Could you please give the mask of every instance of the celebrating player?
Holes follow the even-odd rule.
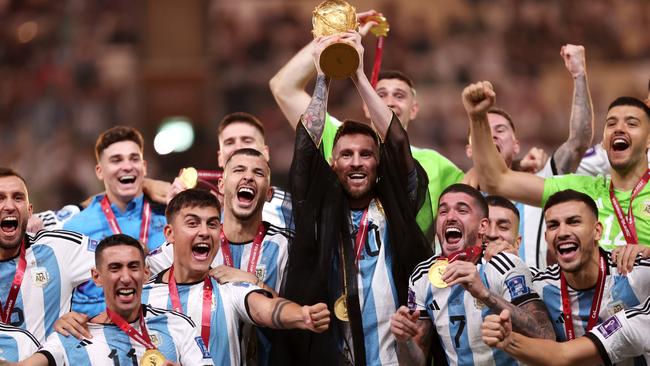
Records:
[[[480,192],[466,184],[454,184],[445,189],[440,198],[436,223],[436,231],[443,250],[443,256],[435,256],[418,265],[410,278],[408,307],[402,305],[391,319],[391,330],[398,340],[398,352],[400,363],[412,365],[424,365],[429,353],[433,331],[437,332],[443,346],[448,362],[453,365],[482,364],[514,364],[513,360],[498,352],[494,353],[480,341],[480,326],[482,318],[489,312],[498,313],[503,309],[509,309],[513,314],[515,327],[525,334],[536,337],[554,338],[553,330],[544,305],[537,294],[531,290],[531,274],[523,262],[515,255],[504,252],[497,254],[488,261],[483,258],[482,240],[488,228],[488,206]]]

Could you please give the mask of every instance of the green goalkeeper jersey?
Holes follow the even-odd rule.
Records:
[[[626,241],[613,208],[609,194],[610,178],[602,176],[586,176],[573,174],[553,177],[545,179],[542,205],[544,205],[551,195],[561,190],[572,189],[589,195],[596,203],[599,213],[599,220],[603,226],[603,231],[600,246],[607,250],[611,250],[617,246],[625,245]],[[635,226],[640,244],[650,246],[650,185],[646,185],[633,201],[633,207],[632,211],[635,217]],[[631,191],[621,191],[615,189],[615,195],[621,206],[626,216],[630,202]]]

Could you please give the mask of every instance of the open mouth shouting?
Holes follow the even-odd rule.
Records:
[[[116,291],[116,299],[121,302],[125,303],[129,303],[135,300],[136,296],[136,292],[137,293],[135,288],[121,288]]]
[[[19,221],[17,216],[9,215],[11,216],[6,216],[0,219],[0,230],[4,236],[13,237],[18,233]]]
[[[200,261],[207,261],[210,259],[209,256],[211,250],[211,246],[207,243],[197,243],[192,246],[192,256],[195,260]]]
[[[444,237],[447,249],[453,251],[462,249],[463,242],[461,242],[463,238],[463,232],[461,227],[455,223],[451,223],[444,227]]]
[[[615,152],[621,152],[627,150],[630,146],[630,142],[627,136],[621,135],[617,135],[612,138],[610,143],[611,149]]]
[[[558,259],[567,262],[572,261],[576,256],[578,252],[579,246],[577,242],[570,240],[572,241],[562,241],[555,245]]]
[[[236,194],[237,200],[240,206],[245,207],[249,207],[252,205],[258,191],[253,186],[249,185],[241,185],[238,189]]]
[[[130,185],[135,183],[136,181],[136,176],[134,175],[124,175],[120,177],[118,177],[118,179],[119,183],[123,185]]]

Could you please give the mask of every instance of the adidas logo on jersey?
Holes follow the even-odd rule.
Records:
[[[93,344],[90,340],[84,339],[83,340],[79,342],[79,343],[76,347],[76,348],[80,348],[85,347],[89,345]]]

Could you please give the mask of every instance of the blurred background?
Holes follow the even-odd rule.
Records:
[[[321,1],[303,0],[0,0],[0,165],[14,167],[27,178],[35,212],[79,201],[104,189],[94,174],[94,142],[100,132],[116,124],[134,125],[146,139],[145,156],[149,164],[149,176],[171,181],[181,167],[216,168],[216,124],[227,112],[244,111],[255,114],[265,123],[275,185],[285,186],[292,153],[293,132],[273,100],[267,82],[311,37],[311,11]],[[438,150],[464,169],[472,164],[464,155],[468,122],[459,97],[464,86],[476,80],[492,80],[497,93],[497,104],[513,114],[523,153],[533,146],[544,147],[550,154],[567,136],[573,83],[558,52],[567,42],[586,46],[588,75],[596,119],[596,142],[600,141],[607,105],[618,95],[646,96],[650,67],[650,1],[644,0],[488,0],[392,0],[378,1],[354,0],[358,12],[374,8],[386,15],[392,27],[385,46],[383,68],[399,69],[411,75],[416,84],[421,112],[409,129],[412,144]],[[180,119],[192,123],[195,139],[186,151],[160,155],[154,149],[154,137],[162,123]],[[350,81],[335,81],[329,100],[330,113],[341,118],[363,118],[359,97]],[[371,35],[365,38],[366,73],[370,72],[376,39]]]

